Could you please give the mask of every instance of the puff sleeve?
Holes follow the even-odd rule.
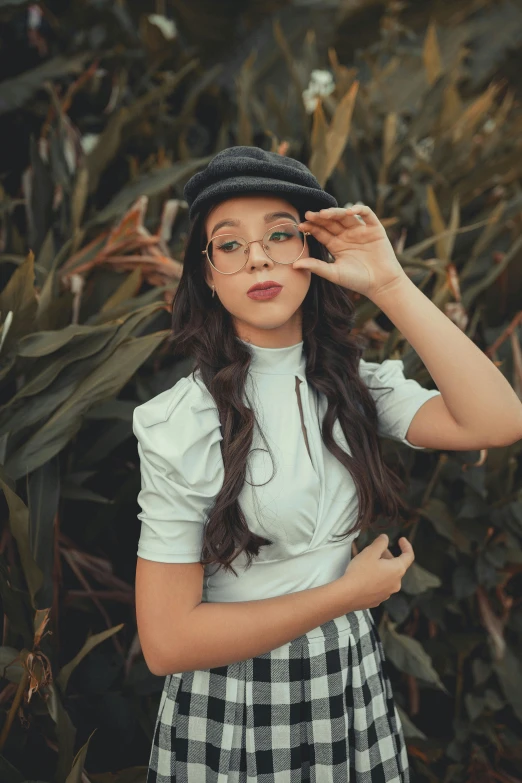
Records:
[[[141,510],[137,517],[142,521],[137,553],[139,557],[159,562],[176,563],[199,562],[206,516],[223,484],[224,470],[220,445],[222,438],[218,413],[213,398],[205,387],[189,376],[180,379],[173,387],[134,409],[133,420],[133,432],[137,439],[140,462],[141,484],[138,500]]]
[[[383,436],[399,441],[412,448],[420,450],[426,447],[412,445],[406,438],[407,431],[414,416],[421,406],[429,399],[441,394],[439,390],[427,390],[415,380],[406,378],[404,374],[404,362],[399,359],[386,359],[382,363],[370,362],[360,359],[359,375],[368,386],[371,394],[376,403],[379,422],[378,432]],[[385,389],[380,387],[391,387],[391,389]]]

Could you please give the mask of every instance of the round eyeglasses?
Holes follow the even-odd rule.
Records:
[[[200,252],[206,255],[212,267],[222,274],[233,274],[239,272],[246,264],[249,257],[250,245],[254,242],[261,242],[265,254],[276,263],[283,264],[291,264],[300,258],[305,249],[305,236],[310,235],[310,231],[301,232],[296,223],[283,223],[270,228],[261,239],[248,242],[243,238],[233,234],[220,234],[212,238],[207,244],[206,249]]]

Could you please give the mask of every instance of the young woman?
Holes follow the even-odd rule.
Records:
[[[223,150],[187,182],[184,192],[191,222],[182,276],[172,309],[176,352],[195,358],[195,371],[135,410],[133,423],[141,464],[141,523],[136,580],[137,622],[143,653],[151,671],[165,677],[149,760],[148,783],[305,783],[400,783],[409,781],[407,751],[382,647],[370,610],[400,589],[402,576],[414,559],[412,546],[400,537],[401,555],[393,557],[384,534],[352,558],[352,541],[380,515],[396,520],[403,505],[400,479],[383,463],[378,435],[389,436],[413,448],[480,448],[506,441],[508,430],[499,401],[517,416],[517,438],[522,430],[519,399],[494,364],[410,282],[396,258],[380,221],[366,205],[342,210],[300,161],[256,148],[238,146]],[[357,291],[379,304],[416,349],[451,403],[451,414],[439,390],[427,390],[404,374],[402,361],[365,362],[353,334],[354,308],[347,290]],[[466,392],[466,377],[475,379],[473,402]],[[489,430],[484,423],[491,420],[493,394],[499,409]],[[478,390],[477,375],[486,386]]]

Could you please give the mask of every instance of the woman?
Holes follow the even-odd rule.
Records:
[[[384,534],[351,559],[351,542],[381,514],[395,521],[403,504],[400,479],[382,462],[379,433],[415,448],[476,448],[485,436],[483,412],[461,397],[462,376],[453,382],[432,347],[434,379],[444,381],[454,410],[465,418],[465,428],[453,419],[438,390],[427,390],[403,374],[403,361],[364,362],[361,347],[351,334],[355,312],[347,290],[357,291],[378,303],[416,347],[431,342],[432,328],[455,347],[454,358],[485,378],[513,412],[515,405],[498,370],[407,278],[376,215],[364,205],[342,210],[300,161],[256,148],[238,146],[223,150],[187,182],[184,192],[192,222],[185,252],[183,273],[172,309],[176,352],[195,358],[195,371],[135,410],[133,427],[138,442],[142,479],[136,595],[139,637],[149,669],[165,678],[149,762],[148,782],[282,783],[346,781],[396,783],[409,781],[406,747],[381,644],[370,610],[401,588],[401,578],[415,557],[410,543],[400,538],[401,555],[393,557]]]

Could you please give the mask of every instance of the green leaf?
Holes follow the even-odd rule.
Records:
[[[440,689],[449,695],[438,674],[433,667],[431,659],[422,646],[417,640],[409,636],[395,632],[395,623],[389,622],[380,629],[381,639],[386,655],[399,670],[418,678]]]
[[[75,351],[85,342],[91,342],[96,335],[105,335],[115,330],[117,324],[111,324],[95,327],[72,324],[62,329],[45,331],[28,335],[21,340],[17,348],[18,356],[36,358],[47,356],[58,351],[73,342]]]
[[[71,770],[66,779],[66,783],[83,783],[83,779],[84,765],[90,741],[97,729],[94,729],[91,733],[87,741],[78,752],[74,759]]]
[[[9,312],[13,312],[13,320],[3,344],[2,352],[7,353],[15,342],[22,336],[28,333],[33,329],[37,310],[37,301],[34,286],[34,257],[31,251],[26,259],[12,274],[7,284],[0,294],[0,317],[3,323]]]
[[[484,698],[471,693],[466,693],[464,696],[464,701],[469,718],[471,722],[475,721],[482,714],[484,710],[485,702]]]
[[[104,303],[100,311],[102,313],[106,313],[117,307],[123,302],[132,299],[139,289],[142,278],[142,271],[139,265],[134,270],[128,274],[112,295]]]
[[[163,286],[155,286],[148,291],[132,298],[121,302],[117,305],[106,311],[100,311],[87,318],[85,323],[88,325],[100,325],[118,318],[126,317],[143,306],[155,303],[164,307],[165,301],[163,297],[164,292],[171,289],[176,286],[168,285]]]
[[[451,576],[453,593],[457,599],[461,599],[468,598],[476,592],[477,587],[477,583],[473,569],[466,563],[462,563],[456,566]]]
[[[30,546],[29,513],[28,509],[21,499],[0,476],[0,486],[4,492],[9,509],[9,523],[12,534],[16,541],[33,608],[37,609],[35,597],[43,582],[43,573],[34,559]]]
[[[497,264],[490,267],[486,274],[481,276],[479,280],[468,287],[463,294],[462,299],[462,303],[466,310],[470,310],[474,301],[480,293],[492,287],[494,282],[504,273],[505,274],[510,263],[519,258],[519,254],[522,247],[522,236],[518,236],[513,242]]]
[[[0,555],[0,596],[3,610],[9,621],[9,629],[5,640],[12,639],[17,641],[17,646],[30,648],[34,637],[34,631],[32,623],[32,617],[35,608],[31,605],[31,598],[25,586],[25,580],[23,574],[23,564],[19,567],[17,563],[11,562],[8,566],[4,555]]]
[[[60,692],[53,681],[42,687],[45,704],[50,716],[56,725],[55,733],[58,740],[58,760],[55,778],[58,782],[64,780],[66,776],[69,772],[73,763],[75,742],[76,738],[76,730],[69,716],[62,703]]]
[[[55,411],[95,369],[112,355],[119,344],[143,325],[162,306],[156,302],[121,317],[106,333],[95,331],[87,341],[80,339],[77,346],[74,341],[66,346],[66,350],[48,363],[42,361],[33,379],[27,379],[25,385],[15,397],[0,409],[0,431],[15,432],[20,429],[29,427],[45,417],[51,416]],[[31,394],[29,401],[24,401],[24,395]],[[52,378],[55,382],[50,385]]]
[[[132,103],[120,106],[110,114],[107,124],[101,134],[95,147],[86,157],[86,167],[88,171],[88,194],[95,192],[98,186],[100,176],[120,149],[122,132],[127,124],[140,119],[149,105],[163,101],[169,94],[173,92],[186,75],[197,68],[198,60],[194,58],[183,64],[177,72],[167,71],[164,75],[162,83],[138,97]],[[193,165],[194,161],[190,161],[189,165]]]
[[[15,648],[6,646],[2,646],[0,649],[0,676],[5,678],[10,682],[18,684],[22,677],[24,670],[23,666],[18,657],[19,655],[19,650]]]
[[[417,738],[427,740],[427,736],[419,729],[416,727],[407,714],[398,704],[395,704],[400,719],[402,724],[404,736],[407,738]]]
[[[187,179],[200,168],[204,168],[213,156],[211,155],[206,157],[175,164],[137,178],[119,192],[108,205],[99,212],[84,228],[89,228],[96,225],[108,222],[120,217],[137,198],[144,195],[152,195],[163,191],[179,182]]]
[[[471,554],[471,548],[470,543],[460,532],[453,519],[446,504],[441,500],[432,496],[424,506],[418,508],[418,513],[428,519],[438,533],[456,545],[461,552]]]
[[[46,329],[50,328],[53,320],[53,311],[56,307],[56,300],[54,300],[57,274],[57,270],[67,257],[73,244],[73,237],[65,241],[58,253],[54,257],[51,264],[45,281],[39,293],[36,318],[37,325],[39,329]],[[40,252],[41,254],[47,244],[45,239]]]
[[[92,649],[116,633],[123,628],[123,622],[121,624],[89,637],[81,649],[73,659],[61,669],[60,673],[56,679],[56,681],[62,692],[65,693],[69,679],[72,673],[77,666]]]
[[[439,587],[442,584],[440,578],[422,567],[415,562],[410,566],[406,571],[402,579],[401,586],[404,591],[411,595],[417,595],[433,588]]]
[[[86,501],[104,504],[111,504],[115,502],[113,499],[106,497],[87,488],[78,485],[73,482],[64,481],[61,490],[61,497],[67,499],[79,501]]]
[[[84,69],[84,63],[90,57],[89,53],[84,53],[68,58],[60,56],[51,58],[42,64],[11,79],[7,79],[0,83],[0,114],[6,113],[23,105],[47,81],[62,78],[72,73],[81,73]]]
[[[55,529],[54,525],[59,506],[60,492],[60,467],[56,455],[30,474],[27,483],[27,501],[30,521],[31,549],[34,557],[44,576],[43,583],[37,597],[39,607],[49,607],[53,604],[54,596],[54,581]]]
[[[81,425],[83,415],[93,404],[116,395],[138,368],[167,336],[170,329],[150,334],[140,338],[130,338],[117,347],[110,357],[93,371],[75,390],[46,423],[29,438],[7,462],[6,469],[11,476],[16,479],[37,468],[60,451],[78,431]]]
[[[492,666],[499,680],[505,697],[513,709],[518,720],[522,722],[522,665],[519,657],[508,644],[505,649],[504,657],[499,661],[493,660]]]

